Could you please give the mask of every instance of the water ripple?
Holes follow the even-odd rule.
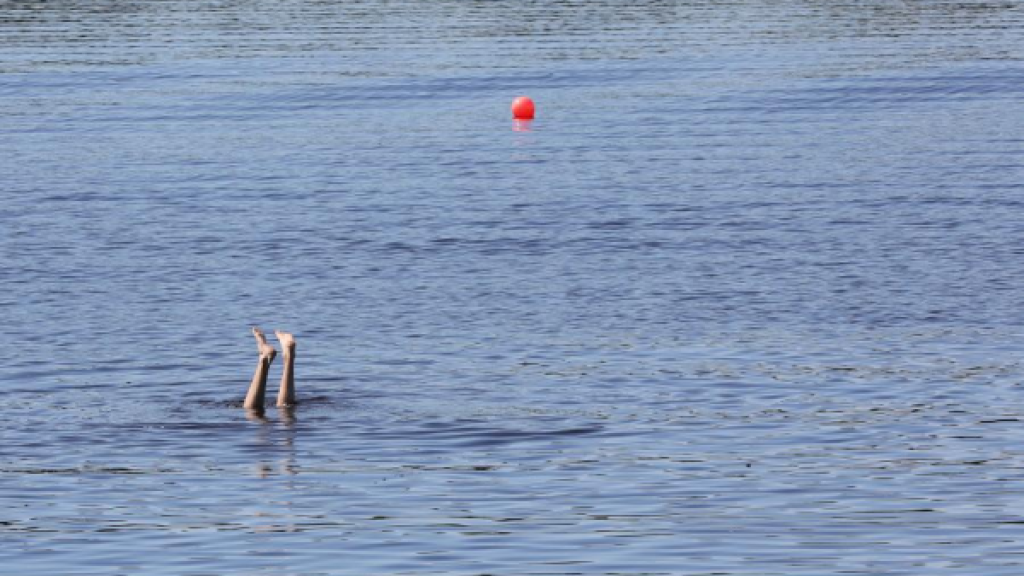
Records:
[[[0,303],[9,344],[0,371],[6,394],[0,406],[0,532],[10,569],[19,573],[100,574],[425,573],[818,575],[827,574],[1020,574],[1022,427],[1020,183],[1024,174],[1024,124],[1012,113],[1021,101],[1021,10],[1012,2],[965,1],[595,2],[300,2],[295,0],[34,2],[14,0],[1,11]],[[297,332],[300,406],[248,414],[240,405],[256,360],[249,325]],[[518,127],[507,117],[510,98],[524,92],[538,100],[538,119]]]

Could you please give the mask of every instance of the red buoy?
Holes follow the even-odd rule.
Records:
[[[529,97],[521,96],[514,100],[511,106],[511,110],[515,119],[520,120],[533,120],[535,113],[535,109],[534,102]]]

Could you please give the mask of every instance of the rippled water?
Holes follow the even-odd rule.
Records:
[[[1020,574],[1024,566],[1024,243],[1024,9],[1015,1],[469,1],[67,1],[0,1],[0,303],[6,337],[0,374],[0,559],[17,574],[687,574],[691,575]],[[237,408],[256,360],[253,324],[297,333],[299,407],[258,418]],[[507,106],[520,93],[538,101],[538,120],[515,126]]]

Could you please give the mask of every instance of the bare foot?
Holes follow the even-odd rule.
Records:
[[[296,345],[294,337],[291,333],[275,330],[275,334],[283,349],[286,355],[293,353]]]
[[[266,359],[269,361],[273,361],[277,354],[277,352],[267,341],[263,332],[259,327],[252,327],[252,332],[258,343],[258,346],[261,359]]]

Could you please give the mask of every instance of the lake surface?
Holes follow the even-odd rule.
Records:
[[[812,575],[911,574],[1020,575],[1024,564],[1024,7],[1017,2],[949,1],[363,1],[233,0],[221,1],[0,1],[0,315],[5,325],[0,367],[0,561],[11,574],[113,575],[559,574]],[[292,330],[298,338],[297,409],[249,416],[239,406],[257,359],[251,325]],[[537,101],[537,120],[515,124],[507,107],[521,93]],[[271,368],[272,397],[281,362]]]

